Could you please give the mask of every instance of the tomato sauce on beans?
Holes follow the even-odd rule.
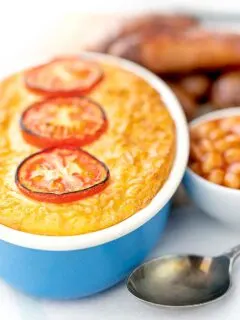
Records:
[[[240,116],[230,116],[232,117],[227,117],[204,122],[194,126],[190,130],[190,136],[191,142],[189,166],[194,172],[211,182],[231,188],[240,189]]]

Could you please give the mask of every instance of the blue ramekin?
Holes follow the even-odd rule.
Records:
[[[42,236],[22,232],[0,225],[0,276],[13,287],[33,296],[52,299],[74,299],[88,296],[106,289],[122,280],[143,261],[160,238],[165,226],[168,217],[171,198],[180,183],[187,164],[189,148],[188,128],[184,114],[176,98],[164,82],[147,70],[131,62],[104,54],[84,53],[83,57],[117,65],[134,73],[143,78],[161,94],[162,99],[170,112],[175,122],[176,130],[176,153],[173,166],[170,175],[162,188],[154,198],[149,205],[131,217],[118,224],[106,229],[84,235],[60,237],[56,236]]]

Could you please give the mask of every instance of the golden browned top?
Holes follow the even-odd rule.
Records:
[[[174,154],[175,138],[174,124],[158,93],[143,80],[127,71],[108,65],[102,65],[105,75],[104,80],[88,95],[103,106],[109,121],[109,129],[97,141],[84,148],[106,164],[110,168],[111,178],[109,186],[102,192],[86,199],[66,204],[53,204],[34,201],[21,194],[14,183],[14,177],[17,166],[24,158],[38,150],[24,142],[19,127],[19,118],[23,110],[31,103],[42,98],[31,93],[25,88],[22,73],[13,76],[4,81],[0,86],[0,182],[0,223],[15,229],[37,234],[54,235],[73,235],[85,233],[102,229],[118,223],[132,215],[147,205],[161,187],[168,176]]]

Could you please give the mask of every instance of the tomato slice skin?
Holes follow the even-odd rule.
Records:
[[[94,195],[101,192],[108,186],[110,178],[110,173],[108,167],[102,162],[87,152],[81,149],[69,146],[66,146],[58,148],[52,148],[46,149],[31,155],[22,161],[18,167],[15,176],[15,182],[20,191],[25,195],[30,198],[37,201],[60,204],[61,203],[67,203],[80,200]],[[44,155],[45,159],[50,159],[53,153],[63,153],[68,152],[70,157],[73,155],[78,155],[79,159],[83,158],[81,162],[90,168],[89,172],[93,174],[95,169],[95,176],[93,180],[87,184],[86,188],[81,185],[79,190],[75,190],[78,186],[74,185],[74,191],[62,190],[64,191],[51,191],[51,184],[55,181],[45,181],[44,188],[49,188],[49,190],[39,191],[41,188],[37,181],[34,186],[35,190],[31,189],[27,184],[31,183],[27,180],[34,173],[33,168],[40,164],[38,160]],[[49,163],[45,162],[49,165],[51,164],[51,159]],[[73,173],[72,177],[76,177]],[[90,165],[87,163],[90,162]]]
[[[80,147],[91,143],[98,139],[108,128],[108,123],[106,115],[102,107],[94,101],[88,98],[72,96],[73,97],[49,97],[41,101],[35,103],[28,107],[23,113],[20,120],[21,133],[25,141],[30,144],[40,148],[47,148],[55,146],[68,145],[76,146]],[[67,120],[67,126],[65,123]]]
[[[24,75],[24,81],[27,88],[34,93],[47,96],[61,96],[84,95],[93,89],[103,78],[103,71],[99,65],[95,62],[82,59],[76,56],[67,56],[63,57],[59,57],[52,60],[47,63],[34,67],[26,71]],[[77,66],[77,64],[82,64],[82,76]],[[72,77],[72,84],[69,80],[69,77]],[[64,77],[68,76],[68,80],[64,79]],[[88,74],[86,74],[88,70]]]

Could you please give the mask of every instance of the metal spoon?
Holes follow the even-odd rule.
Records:
[[[192,255],[166,256],[151,260],[145,263],[134,270],[128,279],[127,284],[128,290],[136,297],[143,301],[160,306],[169,307],[185,307],[196,306],[206,304],[220,298],[227,293],[231,285],[231,275],[233,265],[236,259],[240,254],[240,244],[229,251],[220,256],[214,257],[208,257]]]

